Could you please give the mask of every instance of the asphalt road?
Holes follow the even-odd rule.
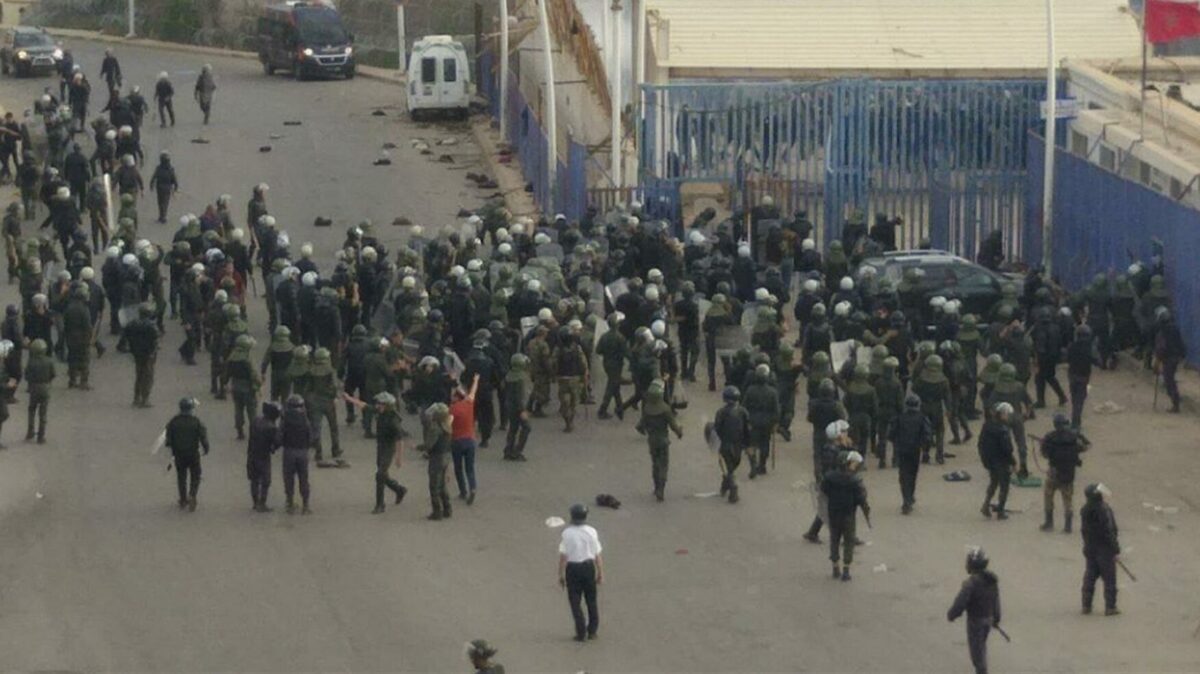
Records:
[[[1151,412],[1151,379],[1131,364],[1096,377],[1091,402],[1116,401],[1125,411],[1105,417],[1089,411],[1084,428],[1094,441],[1076,487],[1100,479],[1111,485],[1126,558],[1141,582],[1122,580],[1122,617],[1080,616],[1078,588],[1083,569],[1078,536],[1039,533],[1041,490],[1014,489],[1009,506],[1023,511],[1004,524],[979,517],[983,473],[971,446],[945,467],[921,472],[916,514],[902,518],[895,471],[868,471],[875,529],[862,527],[853,583],[830,581],[826,550],[799,538],[814,513],[807,483],[811,462],[802,412],[771,476],[743,484],[737,507],[704,495],[718,488],[716,461],[699,432],[716,407],[716,396],[690,386],[684,440],[673,444],[666,504],[652,500],[647,447],[630,422],[584,420],[575,435],[563,435],[555,418],[536,422],[525,465],[501,462],[498,446],[480,451],[480,495],[473,508],[457,502],[451,521],[428,523],[423,463],[410,457],[397,477],[411,489],[409,501],[373,517],[373,445],[356,429],[341,428],[352,469],[315,472],[312,517],[250,513],[242,443],[234,442],[231,406],[207,395],[207,368],[185,368],[175,353],[181,330],[170,324],[159,360],[153,410],[131,409],[132,362],[112,351],[93,366],[94,392],[67,391],[63,369],[54,391],[47,445],[22,443],[24,408],[14,406],[0,455],[0,669],[163,671],[468,671],[462,644],[483,637],[499,647],[508,671],[867,671],[944,672],[969,670],[963,625],[945,622],[945,611],[962,581],[965,546],[984,544],[1001,579],[1006,627],[1015,643],[991,642],[993,671],[1188,671],[1200,664],[1196,519],[1200,500],[1196,418]],[[462,180],[479,155],[461,127],[412,125],[399,116],[399,89],[369,80],[300,83],[264,76],[255,62],[212,58],[219,84],[213,125],[204,129],[186,95],[203,58],[184,54],[120,48],[128,80],[150,90],[155,72],[168,69],[181,93],[179,127],[144,131],[147,152],[172,151],[184,190],[172,212],[197,211],[223,191],[234,195],[239,214],[253,184],[268,181],[270,207],[296,244],[313,240],[326,267],[348,224],[368,216],[392,242],[404,231],[387,223],[400,214],[425,225],[453,223],[457,208],[476,204],[481,195]],[[557,532],[542,522],[604,491],[625,502],[619,511],[592,510],[607,557],[599,641],[575,644],[564,596],[555,583]],[[151,445],[183,395],[197,395],[213,442],[195,515],[178,512],[165,458],[150,456]],[[0,81],[0,104],[20,110],[51,80]],[[417,155],[409,139],[459,137],[450,165]],[[153,225],[152,198],[141,202],[142,232],[163,243],[175,228]],[[75,43],[76,55],[96,82],[100,47]],[[397,144],[391,168],[370,166],[383,141]],[[250,319],[261,346],[266,344],[264,310],[257,304]],[[963,467],[977,477],[968,483],[944,483],[941,473]],[[335,218],[332,231],[310,226],[317,214]],[[270,501],[280,507],[282,483],[277,470]],[[1028,429],[1041,434],[1050,423],[1043,414]],[[3,286],[0,301],[14,301],[17,288]]]

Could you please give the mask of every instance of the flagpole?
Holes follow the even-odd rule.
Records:
[[[1046,0],[1047,24],[1047,76],[1044,170],[1042,217],[1042,265],[1047,278],[1051,276],[1053,263],[1052,247],[1054,190],[1054,170],[1056,142],[1056,119],[1057,77],[1054,38],[1054,0]]]
[[[1147,75],[1148,44],[1147,40],[1146,19],[1148,12],[1148,2],[1143,2],[1143,12],[1141,25],[1142,49],[1141,85],[1140,92],[1140,129],[1139,136],[1144,139],[1145,116]]]

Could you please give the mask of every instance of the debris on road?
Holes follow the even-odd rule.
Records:
[[[453,146],[458,144],[458,139],[453,137],[450,138],[440,139],[437,142],[438,145],[449,146]]]
[[[407,217],[400,216],[393,219],[392,224],[394,226],[411,226],[412,222]]]
[[[190,142],[194,144],[208,144],[212,141],[201,137],[193,138]]]
[[[314,221],[314,227],[332,227],[332,220],[321,216],[317,216]]]
[[[380,109],[375,109],[371,114],[371,116],[381,117],[386,116],[386,112]]]
[[[283,123],[284,126],[301,126],[302,122],[298,120],[285,120]]]
[[[385,150],[380,153],[380,155],[373,163],[373,165],[378,166],[385,166],[393,164],[390,157],[390,153]]]
[[[561,527],[565,525],[565,521],[562,517],[552,516],[545,519],[545,525],[549,528],[556,528]]]
[[[1097,405],[1093,408],[1097,414],[1106,415],[1118,414],[1125,411],[1124,407],[1110,400]]]
[[[966,470],[957,470],[943,475],[943,479],[948,482],[963,482],[971,480],[971,476]]]
[[[267,153],[272,151],[272,146],[269,145],[259,146],[259,152],[262,153]]]
[[[389,141],[390,142],[387,142],[383,143],[382,148],[389,150],[394,149],[398,146],[396,144]]]
[[[447,154],[443,154],[438,157],[437,161],[441,163],[454,163],[454,159],[451,155]]]
[[[613,496],[609,494],[600,494],[596,496],[595,501],[598,506],[614,509],[619,509],[621,505],[621,502]]]
[[[884,562],[873,567],[873,573],[885,573],[889,571],[888,567]]]
[[[284,137],[282,134],[278,134],[272,133],[273,134],[269,134],[269,139],[272,140],[278,140],[283,138]]]

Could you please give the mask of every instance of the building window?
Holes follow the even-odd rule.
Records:
[[[1109,147],[1105,144],[1101,143],[1099,155],[1099,164],[1108,171],[1116,171],[1116,154],[1113,149]]]
[[[1086,135],[1077,131],[1072,131],[1071,138],[1071,152],[1077,155],[1086,157],[1088,152],[1089,140]]]

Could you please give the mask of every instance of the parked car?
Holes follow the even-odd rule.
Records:
[[[345,27],[337,10],[331,6],[318,2],[291,1],[267,6],[256,24],[259,59],[266,75],[273,75],[277,69],[290,71],[295,79],[302,80],[312,77],[341,75],[349,79],[355,76],[356,63],[354,54],[353,35]]]
[[[1013,282],[1020,296],[1024,279],[1018,274],[1009,275],[992,271],[975,263],[945,251],[935,250],[911,250],[886,253],[882,256],[867,258],[861,264],[873,266],[878,272],[878,278],[888,278],[894,286],[898,286],[906,270],[912,268],[920,270],[920,288],[922,292],[922,318],[927,324],[933,315],[927,300],[937,296],[961,300],[963,305],[960,314],[972,313],[985,318],[1000,297],[1003,284]]]
[[[445,111],[454,113],[465,119],[469,112],[470,96],[470,70],[465,47],[448,35],[431,35],[422,38],[414,44],[407,69],[408,93],[408,108],[413,119],[426,111]]]
[[[0,43],[0,71],[19,77],[23,77],[41,73],[54,72],[63,56],[63,52],[60,46],[44,29],[27,26],[17,26],[4,30],[2,43]]]

